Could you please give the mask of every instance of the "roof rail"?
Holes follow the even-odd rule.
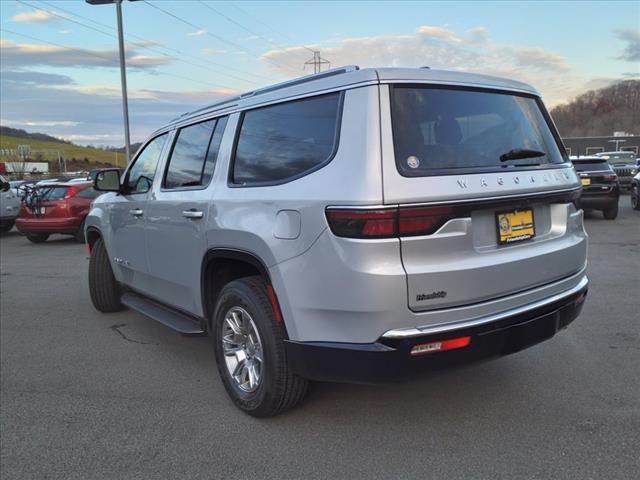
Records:
[[[300,77],[287,81],[255,90],[241,95],[241,98],[245,98],[270,92],[285,88],[286,88],[329,77],[359,70],[359,66],[355,65],[349,65],[347,66],[339,67],[321,72]]]
[[[219,101],[196,110],[185,113],[174,119],[169,123],[173,123],[185,117],[194,115],[200,112],[208,111],[217,107],[221,107],[226,104],[239,101],[238,100],[263,94],[317,80],[329,77],[359,70],[359,66],[355,65],[350,65],[327,70],[319,73],[307,75],[273,85],[261,88]]]

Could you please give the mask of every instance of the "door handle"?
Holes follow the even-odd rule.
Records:
[[[203,217],[203,213],[202,211],[192,210],[186,210],[182,212],[182,215],[187,218],[195,219],[199,219]]]
[[[143,215],[143,210],[141,209],[132,209],[128,212],[132,215],[138,217]]]

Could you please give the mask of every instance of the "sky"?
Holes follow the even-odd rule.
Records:
[[[332,67],[355,64],[361,67],[408,66],[477,72],[523,80],[537,87],[549,107],[572,100],[578,94],[629,78],[640,78],[640,2],[539,2],[383,2],[352,1],[296,2],[125,0],[123,6],[132,143],[139,141],[176,116],[227,96],[314,72],[312,67],[303,65],[317,49]],[[124,144],[115,5],[90,6],[82,0],[0,0],[0,124],[45,133],[83,144],[120,146]]]

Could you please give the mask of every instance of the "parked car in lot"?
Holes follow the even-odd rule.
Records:
[[[580,178],[583,190],[577,205],[586,210],[601,210],[605,218],[611,220],[615,219],[618,214],[618,207],[620,192],[618,177],[609,164],[604,158],[596,156],[591,156],[587,157],[572,158],[573,165]]]
[[[20,200],[17,194],[11,187],[11,185],[7,179],[0,174],[0,233],[4,233],[10,231],[13,227],[19,211],[20,205]]]
[[[631,205],[634,210],[640,210],[640,173],[637,173],[634,177],[631,182],[630,189],[630,199]]]
[[[611,165],[619,180],[621,188],[626,189],[630,187],[631,180],[638,171],[638,167],[636,159],[636,153],[620,151],[618,152],[608,152],[598,153],[597,156],[606,160]]]
[[[78,241],[84,242],[84,222],[89,210],[91,203],[100,193],[93,188],[93,184],[89,182],[83,183],[51,183],[40,185],[35,192],[27,196],[21,206],[19,217],[16,222],[16,228],[34,243],[40,243],[46,241],[51,234],[65,234],[75,236]]]
[[[106,313],[129,307],[186,334],[210,334],[219,372],[228,393],[239,408],[255,416],[273,415],[295,406],[305,395],[308,380],[374,382],[398,380],[433,368],[513,353],[550,338],[579,315],[587,291],[586,262],[587,237],[583,227],[583,212],[574,206],[582,187],[537,91],[527,84],[494,77],[425,69],[363,69],[345,67],[262,89],[186,114],[156,131],[143,145],[120,180],[117,170],[98,173],[95,189],[111,192],[96,199],[85,223],[90,253],[89,288],[94,307]]]

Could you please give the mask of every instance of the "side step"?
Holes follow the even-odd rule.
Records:
[[[128,307],[184,335],[195,336],[202,335],[205,333],[202,329],[198,319],[176,311],[138,294],[129,292],[124,294],[121,298],[121,302]]]

